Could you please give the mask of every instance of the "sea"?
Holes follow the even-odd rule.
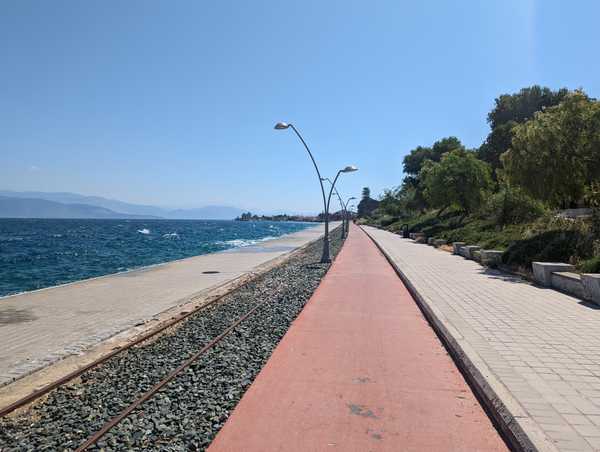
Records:
[[[299,231],[314,225],[310,223],[292,222],[193,220],[90,220],[68,219],[0,219],[0,297],[104,275],[116,273],[184,258],[252,245],[287,234]]]

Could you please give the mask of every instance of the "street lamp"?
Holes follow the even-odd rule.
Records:
[[[342,169],[338,170],[338,171],[332,183],[331,181],[331,186],[327,200],[325,216],[326,220],[326,227],[325,225],[326,235],[325,235],[327,242],[327,254],[329,255],[328,231],[328,216],[331,197],[332,193],[335,188],[335,183],[336,185],[337,180],[342,173],[348,173],[357,171],[358,169],[356,166],[350,165]]]
[[[304,146],[310,157],[316,171],[320,185],[323,200],[325,221],[325,227],[323,249],[321,260],[322,263],[327,263],[331,262],[329,248],[329,227],[328,220],[329,200],[330,202],[332,192],[338,177],[342,173],[352,172],[357,170],[357,168],[353,166],[348,166],[338,171],[333,183],[328,197],[326,199],[323,183],[323,179],[321,176],[319,169],[313,156],[307,144],[299,132],[292,123],[278,122],[273,128],[277,130],[284,130],[290,128],[294,131]]]
[[[305,141],[293,124],[289,124],[284,122],[279,122],[273,127],[277,130],[283,130],[287,129],[291,127],[302,143],[303,144],[311,159],[317,174],[322,194],[324,210],[326,212],[327,208],[327,204],[322,180],[321,175],[315,160],[310,150]],[[331,261],[329,255],[328,230],[328,221],[326,213],[325,216],[325,231],[323,251],[321,261],[323,263],[327,263]]]
[[[344,203],[341,196],[338,191],[337,188],[333,188],[334,191],[339,201],[342,212],[342,238],[343,240],[346,236],[346,212]],[[331,180],[328,178],[322,178],[323,181],[327,181],[331,184],[333,184]]]
[[[346,224],[345,222],[346,229],[346,233],[350,232],[349,231],[349,223],[350,219],[348,211],[348,205],[351,200],[356,200],[356,197],[349,197],[344,205],[344,210],[346,218]]]

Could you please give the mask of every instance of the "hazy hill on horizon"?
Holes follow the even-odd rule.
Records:
[[[158,219],[161,217],[119,213],[102,207],[85,204],[67,204],[35,198],[21,198],[0,196],[0,218],[40,218],[49,219],[53,218],[62,219]]]
[[[88,196],[66,192],[39,192],[33,191],[21,192],[6,190],[0,190],[0,217],[15,217],[24,218],[26,213],[32,218],[154,218],[177,219],[234,219],[245,211],[236,207],[215,205],[189,209],[170,209],[148,205],[141,205],[95,196]]]

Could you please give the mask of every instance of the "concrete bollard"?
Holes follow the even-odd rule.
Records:
[[[443,239],[437,239],[435,240],[434,241],[434,246],[437,248],[447,244],[447,241]]]
[[[600,274],[581,274],[582,283],[584,290],[584,295],[586,299],[600,305]]]
[[[583,299],[585,298],[585,292],[581,277],[579,274],[570,272],[552,272],[551,277],[551,283],[552,287],[570,295]]]
[[[569,264],[563,263],[535,262],[533,262],[532,265],[534,277],[534,280],[540,284],[547,287],[551,287],[552,283],[552,272],[574,272],[574,266]]]
[[[456,255],[460,254],[460,248],[467,245],[466,244],[465,242],[454,242],[452,243],[453,249],[453,254],[457,254]]]
[[[426,243],[427,238],[425,234],[423,233],[415,233],[415,238],[414,240],[418,243]]]
[[[476,251],[480,250],[480,246],[471,245],[467,245],[460,248],[460,252],[462,256],[468,259],[474,259],[474,257],[473,253]]]
[[[496,250],[481,250],[481,263],[486,266],[492,267],[496,267],[501,264],[503,252]]]

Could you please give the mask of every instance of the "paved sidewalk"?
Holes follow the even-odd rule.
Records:
[[[365,229],[387,253],[425,302],[449,331],[468,357],[477,367],[536,446],[541,450],[582,451],[600,450],[600,312],[597,307],[553,290],[531,285],[518,278],[496,271],[485,269],[475,262],[400,237],[388,232],[366,227]]]
[[[329,272],[303,311],[293,324],[210,447],[209,452],[232,451],[258,452],[271,451],[342,451],[346,452],[391,451],[465,451],[506,451],[505,445],[395,272],[364,232],[352,225],[349,237]]]
[[[69,355],[78,354],[114,335],[150,319],[164,311],[187,302],[213,288],[252,272],[258,267],[320,237],[323,232],[323,224],[253,246],[188,258],[129,272],[97,278],[8,297],[0,298],[0,385],[24,376]],[[217,270],[218,274],[203,274],[203,272]]]

